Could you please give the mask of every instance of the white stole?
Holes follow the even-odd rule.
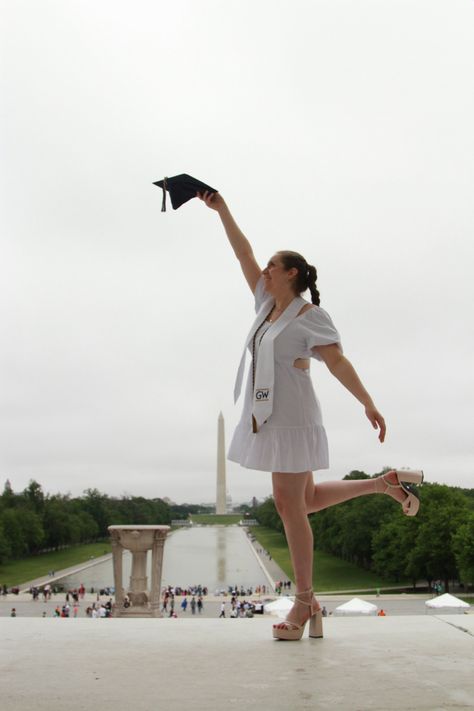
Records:
[[[252,410],[257,426],[261,426],[270,416],[273,410],[274,370],[274,340],[298,314],[301,309],[306,303],[301,297],[296,297],[274,323],[271,324],[259,346],[252,405]],[[247,338],[237,373],[234,390],[234,403],[238,400],[241,390],[243,379],[247,349],[253,338],[258,327],[262,324],[265,317],[269,312],[273,299],[266,299],[259,310]]]

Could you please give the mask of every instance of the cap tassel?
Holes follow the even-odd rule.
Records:
[[[166,199],[167,181],[167,177],[165,177],[163,181],[163,184],[162,191],[163,189],[162,206],[161,211],[164,212],[166,211]]]

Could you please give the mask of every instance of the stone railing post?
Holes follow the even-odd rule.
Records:
[[[115,601],[113,616],[118,617],[161,617],[160,597],[164,543],[169,530],[170,526],[136,525],[115,525],[108,528],[112,541],[115,589]],[[122,558],[124,549],[130,551],[132,555],[132,567],[129,587],[126,593],[123,587]],[[151,590],[147,589],[147,578],[146,571],[148,550],[152,550],[152,563]]]
[[[123,550],[118,533],[115,529],[110,531],[111,538],[113,561],[114,582],[115,590],[115,605],[122,607],[124,601],[123,578],[122,568],[123,560]]]

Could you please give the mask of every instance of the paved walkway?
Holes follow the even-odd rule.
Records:
[[[288,576],[273,559],[258,540],[252,540],[248,536],[248,540],[254,551],[258,559],[260,564],[266,571],[272,582],[273,589],[275,588],[275,584],[280,581],[288,581]],[[295,588],[294,584],[291,581],[291,587],[285,589],[285,593],[289,591],[294,594]],[[253,529],[249,529],[251,535]]]
[[[11,594],[0,597],[0,618],[9,617],[13,606],[16,610],[17,618],[42,617],[44,612],[46,617],[53,617],[56,606],[62,606],[65,601],[65,593],[53,594],[52,599],[45,603],[42,599],[34,602],[30,594],[24,593],[17,596]],[[427,595],[402,595],[396,594],[376,596],[364,594],[363,599],[370,601],[377,605],[379,609],[383,608],[388,616],[432,615],[436,613],[427,609],[425,603],[431,596]],[[189,604],[186,613],[182,612],[180,605],[182,597],[176,596],[175,609],[179,619],[199,620],[201,618],[215,618],[219,616],[222,601],[226,603],[226,616],[230,615],[230,596],[219,596],[209,595],[204,598],[204,605],[202,615],[192,615]],[[329,615],[333,613],[336,607],[353,598],[352,594],[344,595],[318,595],[318,599],[326,608]],[[79,601],[78,618],[86,618],[86,608],[99,600],[106,602],[111,598],[103,595],[99,598],[97,594],[86,593],[85,597]],[[258,596],[254,595],[244,598],[250,600],[260,600],[264,602],[279,597],[273,594]],[[451,614],[460,615],[456,612],[450,613],[443,610],[443,614]],[[73,618],[64,621],[67,625]],[[187,596],[189,603],[192,596]]]

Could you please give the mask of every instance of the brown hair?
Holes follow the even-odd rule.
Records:
[[[320,302],[320,294],[316,287],[317,273],[316,269],[313,265],[309,265],[304,257],[300,253],[284,250],[277,253],[281,259],[285,272],[295,267],[298,272],[293,283],[294,290],[299,295],[308,289],[310,290],[312,303],[319,306]]]

